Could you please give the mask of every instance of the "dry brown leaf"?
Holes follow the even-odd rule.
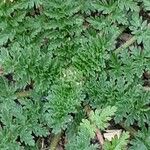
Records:
[[[116,136],[119,138],[122,132],[122,130],[120,129],[118,130],[106,130],[106,133],[104,133],[104,138],[110,141]]]

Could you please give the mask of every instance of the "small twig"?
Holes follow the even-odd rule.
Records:
[[[101,146],[102,145],[104,144],[104,139],[102,134],[99,129],[96,129],[96,135],[98,140]]]
[[[53,137],[50,145],[50,149],[48,150],[56,150],[58,143],[61,137],[62,133],[57,133],[59,134],[54,135],[54,137]]]
[[[44,139],[42,137],[41,149],[42,150],[44,149]]]

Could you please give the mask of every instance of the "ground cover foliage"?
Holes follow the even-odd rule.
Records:
[[[96,149],[113,150],[150,150],[150,92],[149,88],[150,84],[150,28],[149,24],[150,20],[150,0],[1,0],[0,3],[0,150],[22,150],[55,149],[58,142],[55,136],[60,135],[61,139],[64,139],[61,148],[68,150],[92,150]],[[98,142],[94,143],[92,139],[96,139],[97,129],[103,134],[107,128],[113,129],[117,126],[121,127],[120,124],[124,124],[124,130],[119,138],[115,137],[112,141],[105,140],[103,144]],[[134,134],[127,129],[134,128]],[[90,111],[87,111],[86,107],[90,107]]]

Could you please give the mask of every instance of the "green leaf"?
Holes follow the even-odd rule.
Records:
[[[137,150],[135,149],[142,150],[149,150],[150,148],[150,142],[149,144],[150,136],[150,129],[148,128],[149,129],[143,128],[142,131],[139,131],[135,138],[135,140],[134,138],[131,142],[132,147],[131,145],[130,150]]]
[[[26,130],[22,130],[22,132],[20,134],[20,138],[22,142],[26,142],[24,143],[30,146],[34,146],[35,144],[35,142],[32,135],[30,134],[32,134],[31,131]]]
[[[112,141],[106,141],[104,144],[104,150],[122,150],[126,149],[128,142],[129,137],[129,133],[127,132],[123,132],[119,138],[117,136],[112,139]]]
[[[101,110],[95,110],[95,112],[92,111],[90,114],[90,119],[96,126],[102,130],[103,130],[108,127],[109,123],[107,122],[111,120],[111,115],[112,117],[115,113],[117,109],[115,106],[111,107],[112,106],[107,106],[107,107]]]
[[[143,0],[144,6],[144,7],[148,12],[150,9],[150,1],[148,0]]]

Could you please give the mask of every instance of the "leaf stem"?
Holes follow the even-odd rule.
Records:
[[[132,137],[135,137],[137,132],[134,128],[126,126],[124,123],[120,123],[121,127],[123,128],[130,133]]]
[[[27,97],[31,95],[31,91],[20,91],[22,92],[17,92],[16,94],[17,98]]]
[[[56,148],[61,137],[62,133],[57,133],[59,134],[54,135],[54,137],[53,137],[50,145],[50,149],[48,150],[56,150]]]
[[[127,48],[131,45],[137,40],[136,36],[134,36],[131,38],[118,48],[114,51],[116,54],[123,50]]]
[[[123,50],[127,48],[131,45],[137,40],[137,36],[135,35],[132,37],[122,45],[118,48],[115,50],[114,51],[116,54]],[[146,25],[148,26],[148,29],[150,29],[150,24]]]

